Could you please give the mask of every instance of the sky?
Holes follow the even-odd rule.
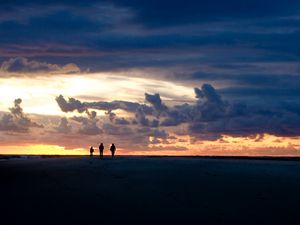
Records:
[[[13,1],[0,1],[0,154],[87,154],[90,146],[97,146],[103,141],[107,155],[110,143],[116,143],[118,154],[141,155],[234,155],[257,156],[300,156],[300,150],[300,12],[300,2],[295,0],[247,0],[173,1],[109,0],[95,1],[15,0]]]

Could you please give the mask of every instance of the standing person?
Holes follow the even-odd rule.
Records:
[[[103,158],[104,146],[102,142],[99,146],[100,158]]]
[[[93,157],[93,154],[94,150],[92,145],[90,148],[90,157]]]
[[[111,150],[112,157],[114,157],[116,149],[115,145],[114,144],[113,142],[110,148],[110,152]]]

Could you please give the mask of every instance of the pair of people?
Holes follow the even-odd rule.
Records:
[[[101,158],[103,158],[104,148],[104,146],[102,142],[99,146],[100,159]],[[110,148],[111,154],[113,158],[114,156],[116,151],[116,147],[113,142]],[[92,145],[90,148],[90,157],[92,157],[94,152],[94,149]]]

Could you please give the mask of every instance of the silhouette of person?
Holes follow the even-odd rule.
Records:
[[[93,151],[94,152],[93,146],[91,146],[90,149],[90,157],[94,156],[93,155]]]
[[[100,158],[103,158],[104,146],[102,142],[99,146]]]
[[[114,144],[113,142],[110,148],[110,152],[111,150],[112,157],[114,157],[116,149],[115,145]]]

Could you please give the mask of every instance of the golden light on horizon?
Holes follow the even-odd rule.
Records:
[[[29,145],[9,146],[1,146],[1,154],[13,154],[26,155],[83,155],[88,154],[82,148],[74,149],[69,150],[64,147],[56,145],[38,144],[31,144],[33,145]]]
[[[181,142],[170,140],[168,145],[163,143],[155,145],[150,145],[150,147],[159,149],[160,148],[165,148],[168,150],[159,151],[159,150],[154,153],[158,154],[185,155],[215,155],[258,156],[273,156],[296,155],[300,156],[300,137],[278,137],[273,135],[267,134],[262,134],[264,135],[259,135],[243,137],[234,137],[226,135],[219,139],[211,141],[207,140],[199,140],[194,142],[192,137],[188,135],[177,136],[180,141]],[[179,150],[168,148],[169,145],[179,148],[187,148],[187,150]],[[149,154],[153,154],[153,151],[147,153]],[[177,135],[173,134],[172,133],[172,137]]]
[[[193,143],[191,137],[187,135],[184,136],[180,136],[180,142],[176,142],[170,143],[170,146],[166,144],[148,145],[152,150],[137,150],[127,149],[117,146],[117,155],[168,155],[181,156],[185,155],[198,156],[212,155],[249,156],[300,156],[300,137],[277,137],[273,135],[265,134],[263,136],[245,137],[238,137],[224,136],[223,138],[216,141],[200,141]],[[41,144],[32,144],[30,145],[8,146],[1,146],[1,154],[38,155],[89,155],[89,148],[66,149],[64,146]],[[110,154],[108,147],[105,150],[105,156]],[[98,150],[97,146],[94,146],[95,151],[95,155],[98,155]],[[188,149],[183,149],[184,146]]]

